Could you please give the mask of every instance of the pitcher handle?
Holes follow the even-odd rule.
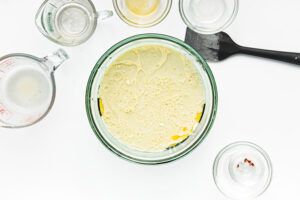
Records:
[[[113,16],[113,12],[110,10],[100,10],[102,11],[97,11],[97,15],[100,20],[104,20],[109,18]]]
[[[59,66],[69,58],[68,54],[62,49],[58,49],[58,50],[50,54],[45,57],[44,57],[42,62],[48,67],[49,67],[51,71],[55,71]]]

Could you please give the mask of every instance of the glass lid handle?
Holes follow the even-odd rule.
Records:
[[[55,71],[61,64],[69,58],[68,54],[62,49],[58,49],[58,50],[50,54],[45,57],[44,57],[42,62],[48,67],[49,67],[51,71]]]

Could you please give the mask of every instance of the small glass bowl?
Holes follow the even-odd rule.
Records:
[[[122,20],[129,25],[136,27],[143,28],[150,27],[155,25],[158,24],[165,19],[169,12],[172,5],[172,0],[160,0],[158,1],[159,3],[156,9],[152,12],[147,15],[138,15],[132,12],[127,8],[126,3],[124,0],[113,0],[113,4],[116,12],[120,18]]]
[[[261,148],[255,144],[248,142],[241,141],[243,142],[235,142],[227,146],[220,151],[216,157],[213,168],[213,175],[215,183],[218,188],[223,194],[231,199],[253,199],[259,196],[266,191],[269,186],[271,182],[272,176],[272,166],[271,161],[267,153]]]
[[[86,108],[87,114],[91,127],[98,138],[107,148],[120,157],[130,161],[142,164],[158,164],[170,162],[179,158],[185,155],[191,151],[201,143],[207,135],[214,121],[217,109],[217,90],[215,80],[209,67],[202,57],[191,47],[182,41],[178,39],[169,36],[157,34],[144,34],[140,35],[137,35],[124,40],[111,47],[99,60],[92,71],[87,85],[86,96]],[[183,142],[171,148],[167,148],[166,150],[157,152],[148,152],[136,150],[127,146],[116,138],[112,134],[105,125],[100,113],[98,96],[101,80],[111,63],[118,57],[129,50],[143,45],[159,45],[171,48],[180,52],[188,58],[194,65],[199,72],[203,82],[205,91],[205,109],[203,112],[203,116],[199,124],[194,129],[191,135]]]
[[[182,19],[187,26],[191,29],[201,34],[212,34],[217,33],[222,31],[226,28],[233,22],[236,17],[238,10],[239,0],[179,0],[179,9]]]

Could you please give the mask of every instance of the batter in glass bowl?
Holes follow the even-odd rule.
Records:
[[[200,74],[192,63],[181,53],[174,49],[168,47],[157,45],[147,45],[134,48],[129,50],[120,56],[109,66],[102,79],[99,91],[99,107],[105,124],[113,135],[123,143],[132,148],[143,151],[162,151],[175,145],[181,142],[188,137],[199,122],[201,118],[205,103],[205,93],[203,83]]]

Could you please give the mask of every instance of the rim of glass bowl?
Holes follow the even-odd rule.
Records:
[[[170,11],[172,6],[173,0],[167,0],[167,5],[164,11],[160,17],[156,20],[150,23],[146,24],[139,24],[132,21],[126,18],[119,8],[117,1],[118,0],[113,0],[113,4],[115,11],[121,20],[127,24],[131,26],[133,26],[139,28],[146,28],[154,26],[158,24],[164,20],[168,15]]]
[[[236,17],[239,9],[239,0],[234,0],[234,8],[230,18],[226,21],[223,26],[221,26],[217,29],[207,30],[199,29],[190,23],[190,22],[186,16],[184,10],[183,5],[183,1],[185,0],[179,0],[179,11],[182,19],[187,26],[191,29],[201,34],[214,34],[222,31],[231,25]]]
[[[87,84],[85,101],[86,105],[86,110],[89,122],[92,129],[95,134],[99,140],[103,143],[105,147],[118,156],[128,161],[141,164],[146,164],[150,165],[167,163],[178,159],[186,155],[199,145],[205,138],[208,134],[212,126],[216,116],[218,102],[217,89],[216,83],[212,73],[208,65],[202,57],[191,47],[189,45],[178,39],[170,36],[159,34],[142,34],[140,35],[136,35],[123,40],[113,46],[107,51],[103,54],[101,58],[98,60],[91,73]],[[97,127],[92,111],[91,99],[93,83],[98,71],[109,56],[121,47],[132,42],[144,39],[156,39],[165,40],[174,44],[179,45],[184,48],[187,52],[191,53],[202,65],[204,70],[208,77],[211,89],[212,96],[211,103],[212,101],[211,110],[209,114],[207,123],[203,130],[200,134],[199,138],[188,146],[185,150],[179,153],[164,159],[157,160],[141,159],[136,158],[123,153],[114,147],[102,136],[101,131]]]
[[[218,153],[214,161],[213,166],[213,175],[214,181],[216,186],[223,195],[229,198],[235,199],[235,198],[229,195],[219,186],[217,178],[218,165],[220,160],[221,159],[223,154],[228,150],[234,148],[234,147],[244,145],[252,148],[257,150],[265,159],[266,160],[269,172],[268,181],[265,185],[261,190],[261,191],[254,196],[251,197],[251,199],[257,198],[258,197],[264,193],[269,187],[272,181],[273,175],[273,168],[271,160],[267,152],[259,146],[256,144],[251,142],[245,141],[237,141],[232,143],[231,143],[222,148]]]

